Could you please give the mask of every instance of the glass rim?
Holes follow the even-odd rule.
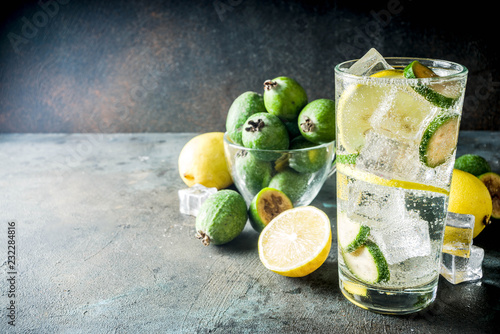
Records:
[[[423,81],[421,80],[430,81],[435,81],[450,80],[463,77],[468,74],[468,70],[465,66],[455,62],[446,60],[430,58],[410,57],[383,57],[390,65],[393,60],[400,60],[405,61],[406,65],[410,64],[413,61],[419,61],[425,63],[431,62],[437,65],[443,65],[441,66],[433,66],[433,68],[448,69],[455,69],[457,72],[447,75],[429,78],[381,78],[351,74],[346,71],[349,68],[341,68],[349,63],[353,64],[360,59],[353,59],[341,62],[334,67],[335,75],[340,75],[344,77],[356,79],[360,79],[360,78],[372,80],[394,80]],[[444,66],[445,63],[448,66]]]
[[[264,149],[248,148],[232,142],[228,136],[228,132],[225,132],[223,136],[223,142],[231,147],[241,150],[252,152],[267,152],[282,153],[299,152],[303,152],[312,150],[319,149],[333,145],[335,150],[335,146],[336,140],[327,143],[319,144],[310,147],[297,149],[270,150]]]

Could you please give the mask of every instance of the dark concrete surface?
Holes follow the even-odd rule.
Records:
[[[436,302],[424,311],[409,316],[385,316],[363,310],[348,302],[339,291],[338,284],[335,228],[336,224],[335,177],[329,178],[312,204],[324,210],[331,219],[334,243],[326,264],[305,278],[286,278],[270,272],[261,265],[256,249],[257,236],[248,223],[241,235],[227,245],[205,247],[194,236],[194,217],[180,214],[177,191],[186,187],[178,176],[177,157],[182,147],[195,133],[103,134],[0,134],[0,269],[0,333],[307,333],[497,333],[500,314],[500,222],[496,221],[475,240],[475,244],[485,249],[484,276],[480,281],[453,285],[441,278]],[[500,171],[500,132],[461,132],[458,154],[477,152],[485,156],[496,171]],[[9,289],[7,251],[8,222],[15,222],[16,270],[15,292],[16,330],[8,324]]]
[[[339,62],[360,57],[373,46],[386,56],[428,57],[453,61],[464,64],[470,70],[464,106],[462,130],[500,130],[500,57],[496,25],[497,11],[494,3],[481,3],[464,6],[449,2],[400,0],[355,1],[349,0],[119,0],[19,0],[11,2],[0,11],[0,132],[46,133],[119,132],[189,132],[224,131],[225,117],[231,103],[240,94],[249,90],[263,92],[263,81],[282,75],[293,77],[303,85],[310,99],[334,97],[333,67]]]

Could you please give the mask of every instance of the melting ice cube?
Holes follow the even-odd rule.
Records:
[[[418,155],[418,147],[414,147],[371,130],[365,134],[365,144],[356,160],[357,168],[387,179],[401,179],[409,181],[415,181],[421,165]]]
[[[187,215],[197,216],[199,209],[204,201],[211,195],[217,192],[217,187],[209,188],[204,186],[200,184],[196,184],[191,187],[184,189],[179,190],[178,192],[180,203],[180,212]]]
[[[376,49],[372,48],[361,58],[352,65],[349,70],[349,73],[360,76],[368,76],[379,71],[386,69],[390,69],[392,68],[383,57]]]
[[[447,214],[444,239],[442,252],[453,255],[469,258],[472,244],[473,231],[475,220],[475,216],[468,214],[460,214],[449,212]]]
[[[484,257],[484,249],[473,245],[472,244],[469,258],[457,256],[445,253],[442,254],[441,275],[451,283],[456,284],[463,282],[477,280],[482,278],[482,264]]]
[[[428,256],[431,252],[431,247],[428,222],[420,218],[417,212],[411,211],[406,211],[406,216],[394,216],[390,218],[392,224],[386,224],[383,229],[372,229],[370,234],[379,247],[387,260],[389,265],[399,263],[408,259],[420,256]]]
[[[392,224],[389,217],[396,216],[402,216],[406,210],[405,205],[404,194],[402,190],[394,187],[385,187],[358,180],[348,183],[348,195],[349,201],[346,202],[347,214],[350,218],[369,226],[373,226],[377,228],[383,228],[382,224]]]

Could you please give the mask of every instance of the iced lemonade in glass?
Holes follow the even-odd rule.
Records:
[[[335,67],[337,161],[337,227],[340,288],[347,299],[360,307],[381,313],[400,314],[415,312],[424,308],[435,300],[450,186],[468,69],[458,64],[441,60],[406,58],[384,58],[373,48],[360,60],[347,61]]]

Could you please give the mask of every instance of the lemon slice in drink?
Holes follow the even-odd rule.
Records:
[[[330,251],[332,242],[330,221],[327,215],[321,210],[312,206],[304,206],[287,210],[275,217],[264,229],[259,236],[258,247],[260,260],[266,268],[281,275],[291,277],[300,277],[308,275],[320,267],[325,261]]]
[[[386,179],[370,173],[357,169],[353,168],[352,166],[348,165],[337,164],[336,168],[338,172],[352,178],[373,184],[385,186],[390,187],[394,187],[412,190],[418,190],[434,192],[449,195],[449,191],[445,189],[430,185],[407,181],[395,179]]]
[[[385,70],[374,74],[370,77],[388,79],[375,82],[369,78],[362,84],[353,84],[345,89],[338,102],[336,115],[338,127],[337,139],[347,154],[359,153],[365,142],[365,135],[373,126],[377,126],[377,132],[381,132],[388,137],[401,138],[412,140],[416,139],[421,129],[421,125],[425,118],[437,111],[430,103],[414,92],[409,85],[404,84],[404,80],[397,84],[397,79],[404,79],[402,70]]]

